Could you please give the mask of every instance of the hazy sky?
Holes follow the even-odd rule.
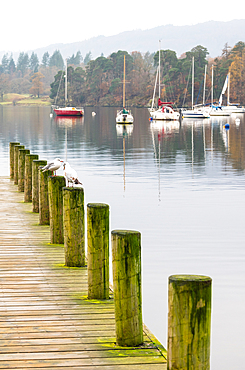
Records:
[[[193,0],[162,1],[136,0],[125,0],[120,2],[113,0],[99,0],[88,1],[82,0],[61,1],[53,0],[42,0],[38,2],[31,0],[14,0],[1,2],[0,39],[0,51],[25,51],[47,46],[56,43],[67,43],[85,40],[98,35],[110,36],[124,31],[138,29],[148,29],[167,24],[180,25],[188,25],[200,23],[211,20],[226,21],[245,18],[245,3],[236,0],[232,1],[225,0],[221,1],[207,0],[200,2]]]

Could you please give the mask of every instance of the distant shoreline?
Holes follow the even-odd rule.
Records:
[[[14,106],[18,105],[19,106],[51,106],[51,101],[49,97],[50,96],[47,96],[35,97],[28,94],[20,94],[11,93],[3,95],[2,100],[1,102],[0,100],[0,105],[5,106],[13,105]]]

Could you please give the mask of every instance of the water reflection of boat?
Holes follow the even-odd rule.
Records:
[[[124,168],[123,172],[124,188],[124,192],[126,188],[126,137],[130,136],[132,134],[133,130],[133,125],[121,124],[116,124],[116,126],[117,136],[123,138],[123,150]]]
[[[151,121],[151,129],[155,131],[161,131],[162,135],[167,135],[171,134],[175,132],[179,132],[180,122],[175,120],[170,121],[166,121],[155,120]]]
[[[133,130],[133,125],[120,124],[116,124],[116,129],[118,137],[119,136],[124,136],[125,134],[130,135],[132,134]]]
[[[84,117],[80,116],[81,117],[64,117],[58,116],[54,118],[54,121],[60,126],[72,127],[73,126],[78,124],[83,124],[84,122]]]

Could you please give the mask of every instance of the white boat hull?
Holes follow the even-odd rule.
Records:
[[[196,108],[192,109],[187,109],[182,111],[182,117],[185,118],[202,118],[202,119],[206,118],[210,118],[210,116],[209,111],[204,108]]]
[[[131,112],[125,113],[122,112],[124,111],[118,111],[117,114],[116,119],[116,123],[121,124],[132,124],[134,120],[133,116],[132,116]]]
[[[180,114],[169,108],[164,110],[161,108],[157,110],[149,109],[149,112],[153,120],[162,120],[160,121],[167,120],[179,120]]]

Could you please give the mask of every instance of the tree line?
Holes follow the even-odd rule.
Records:
[[[128,106],[150,106],[156,77],[156,73],[159,62],[159,50],[155,53],[141,53],[136,51],[131,53],[120,50],[106,57],[101,56],[93,60],[90,51],[83,60],[80,52],[67,59],[68,68],[67,72],[68,90],[68,100],[71,105],[93,105],[118,106],[122,105],[123,77],[123,66],[124,54],[126,61],[126,100]],[[206,65],[207,67],[205,102],[209,104],[211,97],[212,73],[213,68],[213,99],[218,101],[227,73],[230,72],[230,102],[245,105],[245,97],[243,87],[245,80],[245,43],[240,41],[233,48],[225,43],[221,56],[210,58],[207,48],[198,45],[177,58],[176,51],[168,50],[160,50],[160,92],[162,101],[172,101],[176,107],[191,106],[191,74],[192,56],[195,61],[195,68],[194,89],[195,103],[202,103],[203,99],[204,71]],[[51,56],[45,52],[40,65],[36,54],[32,53],[30,57],[25,53],[20,53],[16,66],[11,55],[4,55],[0,67],[0,92],[30,93],[36,96],[44,94],[49,95],[53,102],[60,105],[64,104],[65,88],[65,80],[64,61],[60,52],[56,50]]]
[[[39,60],[37,54],[33,52],[30,56],[26,52],[21,52],[18,57],[17,62],[14,61],[12,54],[4,53],[0,66],[0,93],[2,100],[4,94],[10,93],[21,94],[31,94],[35,96],[46,95],[50,95],[50,84],[52,83],[57,72],[64,67],[64,60],[59,50],[55,50],[51,56],[48,52],[44,52],[41,62]],[[77,53],[68,58],[68,63],[72,64],[75,67],[85,63],[88,63],[91,57],[90,51],[85,57],[84,60],[79,50]]]

